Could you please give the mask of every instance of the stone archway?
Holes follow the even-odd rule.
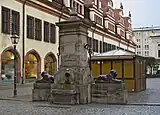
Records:
[[[47,72],[48,71],[49,74],[53,75],[57,70],[57,61],[55,56],[52,52],[48,52],[50,53],[47,53],[44,59],[44,68]]]
[[[41,68],[41,60],[40,56],[36,50],[32,49],[33,50],[28,51],[25,58],[25,78],[28,79],[36,79],[40,78]]]
[[[1,57],[1,77],[2,81],[10,81],[11,79],[11,82],[14,78],[14,56],[16,56],[16,70],[17,82],[19,82],[21,78],[21,61],[19,52],[16,50],[15,54],[13,48],[14,47],[9,47],[7,48],[2,52]]]

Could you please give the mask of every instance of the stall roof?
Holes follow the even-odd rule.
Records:
[[[135,54],[130,52],[119,49],[120,50],[116,49],[118,50],[114,50],[107,52],[95,54],[94,56],[128,56],[135,55]]]
[[[117,58],[115,57],[121,58],[119,57],[124,58],[132,58],[136,55],[135,54],[124,50],[119,49],[115,49],[117,50],[114,50],[107,52],[95,54],[93,57],[92,55],[92,59],[103,58]]]

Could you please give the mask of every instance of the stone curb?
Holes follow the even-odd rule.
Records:
[[[145,106],[160,106],[160,103],[132,103],[130,104],[126,104],[129,105],[135,105],[140,106],[138,105]]]
[[[130,106],[134,105],[135,106],[160,106],[160,103],[128,103],[126,104],[106,104],[109,105],[119,105]]]
[[[104,104],[104,105],[124,105],[124,106],[133,106],[134,105],[134,106],[160,106],[160,103],[127,103],[127,104],[113,104],[114,103]],[[0,98],[0,100],[21,101],[21,102],[33,102],[34,103],[32,100],[26,100],[26,99],[17,99],[17,98]],[[93,104],[96,104],[96,103],[93,103]],[[98,104],[100,104],[99,102]],[[77,106],[76,104],[75,106]],[[92,103],[91,103],[92,104]],[[63,105],[62,105],[63,106]],[[74,106],[74,105],[73,106]]]
[[[9,98],[0,98],[0,100],[6,100],[15,101],[28,102],[33,102],[30,100],[21,99]]]

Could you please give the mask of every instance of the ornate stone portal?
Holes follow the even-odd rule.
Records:
[[[61,63],[59,71],[55,74],[55,78],[54,83],[51,87],[51,96],[50,100],[52,103],[61,104],[81,104],[90,103],[91,101],[91,84],[93,80],[91,76],[90,75],[90,71],[88,61],[88,57],[87,50],[83,47],[87,44],[88,28],[90,27],[86,20],[82,19],[79,18],[76,13],[73,13],[68,21],[57,23],[57,26],[59,26],[59,33],[60,47]]]

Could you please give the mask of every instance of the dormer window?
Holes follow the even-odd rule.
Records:
[[[99,0],[97,0],[97,9],[99,9]]]
[[[102,9],[102,3],[103,2],[99,1],[99,8]]]
[[[100,25],[102,25],[102,18],[98,16],[95,14],[94,17],[95,22]]]
[[[73,6],[75,9],[76,4],[74,0],[73,2]]]

